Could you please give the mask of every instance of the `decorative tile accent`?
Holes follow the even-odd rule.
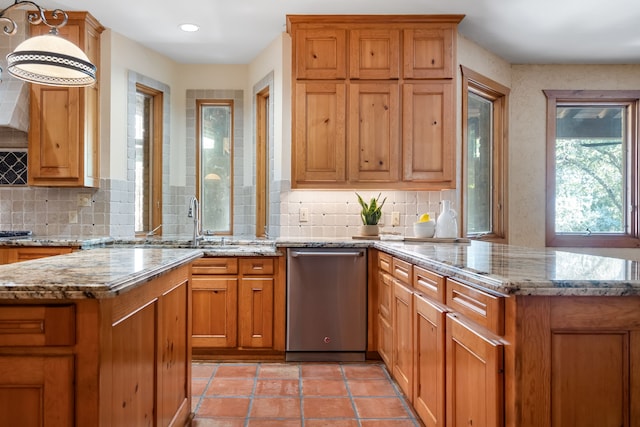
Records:
[[[27,185],[27,151],[0,151],[0,185]]]

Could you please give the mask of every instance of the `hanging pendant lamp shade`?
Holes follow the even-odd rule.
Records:
[[[55,34],[55,28],[49,34],[33,37],[26,40],[18,45],[13,52],[7,55],[7,71],[12,75],[20,79],[39,84],[55,86],[79,87],[92,85],[96,80],[96,68],[81,49],[71,42]]]

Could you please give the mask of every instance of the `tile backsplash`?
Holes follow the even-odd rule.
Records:
[[[359,213],[361,209],[354,191],[311,191],[294,190],[281,193],[280,214],[280,237],[349,237],[359,234],[359,229],[362,224]],[[454,209],[456,209],[456,190],[448,190],[444,191],[357,191],[367,201],[381,193],[381,199],[387,197],[383,210],[383,217],[381,221],[382,230],[386,232],[395,232],[408,236],[413,235],[413,224],[422,213],[428,213],[435,217],[440,212],[440,200],[451,200]],[[400,226],[391,226],[391,215],[394,211],[400,213]],[[308,221],[300,222],[300,209],[308,209]]]

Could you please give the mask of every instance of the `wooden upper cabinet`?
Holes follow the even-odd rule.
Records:
[[[399,164],[399,89],[397,83],[369,83],[367,84],[354,84],[350,85],[349,106],[349,142],[350,152],[349,179],[354,182],[393,182],[398,180]]]
[[[346,139],[345,130],[346,86],[341,83],[305,83],[296,85],[295,120],[295,137],[293,171],[293,178],[298,182],[316,183],[345,182],[346,178]]]
[[[404,29],[403,61],[403,77],[407,79],[450,79],[454,77],[454,43],[455,25],[446,25],[433,28],[426,28]]]
[[[351,30],[349,34],[350,40],[350,48],[349,53],[350,69],[349,76],[353,79],[399,79],[399,73],[400,31],[397,29],[364,29],[362,30]]]
[[[300,29],[297,34],[295,42],[295,53],[296,75],[298,79],[346,79],[346,30],[342,29]]]
[[[403,146],[403,180],[408,181],[430,183],[436,183],[438,189],[455,188],[455,135],[452,131],[455,127],[454,87],[450,81],[406,84],[403,87]]]
[[[46,86],[31,83],[28,182],[32,186],[89,187],[98,188],[99,182],[99,82],[90,87],[76,88]],[[104,29],[88,12],[67,12],[69,17],[67,24],[59,30],[60,36],[69,40],[79,46],[87,55],[90,61],[100,70],[100,34]],[[31,26],[32,35],[48,34],[49,28],[45,24]]]

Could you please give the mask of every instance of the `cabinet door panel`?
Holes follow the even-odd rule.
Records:
[[[295,53],[296,75],[298,79],[344,79],[346,76],[346,30],[342,29],[301,29],[297,31],[295,39]]]
[[[413,302],[412,293],[410,289],[402,285],[396,280],[394,285],[393,302],[393,375],[398,384],[410,401],[412,401],[413,387],[413,321]]]
[[[193,336],[192,341],[192,347],[235,347],[237,343],[237,278],[224,278],[208,276],[198,276],[192,278],[192,295],[193,309],[192,332]]]
[[[308,83],[296,85],[295,137],[293,174],[296,182],[346,182],[346,131],[345,127],[346,89],[345,84],[320,84]]]
[[[433,82],[435,83],[405,84],[403,90],[403,177],[405,181],[418,181],[446,183],[442,188],[454,188],[455,156],[454,132],[448,131],[454,127],[455,113],[453,102],[453,85],[449,82]]]
[[[551,401],[552,427],[559,427],[572,425],[581,426],[591,425],[616,427],[629,425],[628,391],[629,375],[629,334],[623,331],[608,333],[586,333],[552,332]]]
[[[74,426],[74,363],[72,354],[63,356],[0,356],[0,415],[0,426],[43,427]]]
[[[274,314],[273,295],[274,287],[272,278],[243,278],[240,283],[239,310],[239,343],[241,347],[250,348],[268,348],[273,346],[273,326]]]
[[[389,371],[393,371],[393,330],[389,319],[385,318],[379,314],[378,319],[378,347],[377,351],[387,367]]]
[[[376,84],[351,84],[350,89],[350,107],[349,111],[350,123],[350,181],[370,181],[389,182],[398,180],[399,162],[399,101],[398,86],[394,83],[378,83]]]
[[[406,79],[434,79],[453,78],[453,45],[454,41],[453,32],[453,27],[447,27],[424,29],[404,29],[404,40],[403,59],[404,67],[403,74]]]
[[[413,404],[417,412],[425,424],[432,427],[444,427],[445,414],[445,311],[439,306],[418,294],[414,294],[414,331],[415,371]]]
[[[453,314],[447,314],[446,323],[446,417],[448,426],[463,427],[469,426],[480,427],[500,427],[504,425],[503,374],[503,345],[494,335]]]
[[[353,79],[398,79],[399,73],[400,31],[396,29],[376,29],[364,30],[350,30],[350,77]]]

